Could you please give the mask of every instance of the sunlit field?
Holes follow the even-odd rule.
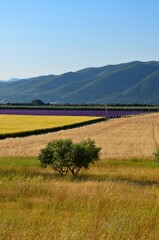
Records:
[[[73,116],[34,116],[14,115],[2,115],[4,114],[0,115],[0,134],[13,133],[29,131],[41,129],[47,129],[57,127],[61,127],[67,125],[73,124],[75,123],[79,123],[95,119],[98,119],[95,117]]]
[[[86,171],[82,171],[77,178],[72,178],[72,176],[62,177],[54,173],[52,169],[41,169],[39,161],[35,158],[4,158],[0,157],[0,164],[0,239],[10,239],[15,240],[20,239],[39,240],[43,239],[48,240],[52,239],[67,240],[84,240],[88,239],[95,240],[103,239],[110,240],[157,240],[159,236],[159,230],[158,226],[159,218],[159,190],[158,186],[159,180],[159,170],[155,162],[151,159],[144,160],[140,159],[118,160],[101,160]]]
[[[59,131],[59,132],[43,134],[42,135],[11,139],[1,140],[0,145],[1,150],[0,153],[1,156],[38,156],[40,149],[44,147],[49,142],[55,139],[62,139],[71,138],[74,142],[78,142],[82,139],[90,138],[95,140],[96,144],[102,148],[101,157],[102,159],[111,158],[125,158],[134,157],[145,158],[149,157],[152,158],[154,152],[159,144],[159,113],[155,113],[153,114],[148,114],[130,117],[121,118],[110,120],[73,129]]]
[[[116,119],[74,129],[40,135],[21,138],[13,138],[0,140],[0,220],[0,240],[15,240],[19,239],[34,240],[48,240],[52,239],[59,240],[138,240],[159,240],[159,168],[157,164],[154,160],[153,153],[158,145],[159,141],[159,114],[148,114],[146,115],[127,118]],[[89,137],[95,139],[96,145],[102,147],[101,159],[87,170],[82,170],[76,178],[69,175],[62,177],[56,173],[50,168],[44,169],[40,167],[40,162],[37,158],[40,151],[49,141],[60,138],[60,139],[71,138],[73,141],[78,142]]]

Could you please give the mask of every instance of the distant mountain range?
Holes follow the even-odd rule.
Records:
[[[124,104],[159,104],[159,62],[155,61],[145,62],[133,61],[135,62],[126,63],[115,65],[111,65],[95,68],[88,68],[75,72],[70,72],[59,75],[54,75],[42,76],[25,79],[14,79],[10,81],[0,81],[0,103],[14,102],[19,103],[25,102],[25,103],[33,101],[35,99],[39,99],[47,103],[51,102],[54,103],[100,103],[115,104],[119,103]]]
[[[12,78],[6,81],[11,82],[19,81],[21,79],[16,78]]]

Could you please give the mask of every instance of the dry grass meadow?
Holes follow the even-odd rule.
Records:
[[[119,160],[102,160],[86,171],[81,172],[78,177],[67,176],[63,178],[53,172],[52,169],[42,169],[37,158],[4,158],[0,157],[0,240],[24,240],[91,240],[158,240],[159,234],[159,190],[158,186],[159,180],[159,170],[153,161],[132,159],[127,161]]]
[[[82,139],[90,138],[94,139],[97,145],[102,147],[102,152],[101,156],[103,159],[114,158],[120,158],[139,157],[143,158],[152,157],[154,151],[159,144],[159,113],[155,113],[153,114],[149,114],[137,116],[115,119],[104,122],[69,130],[60,131],[58,132],[28,137],[20,138],[14,138],[2,140],[0,142],[0,156],[38,156],[40,149],[44,147],[47,143],[55,139],[61,138],[59,139],[70,138],[76,142],[80,141]]]
[[[159,240],[159,169],[156,163],[152,158],[154,152],[159,143],[159,113],[139,116],[116,119],[70,130],[61,131],[54,133],[29,137],[0,140],[0,223],[0,240],[113,240]],[[40,163],[37,157],[39,150],[45,146],[47,142],[51,141],[58,138],[72,138],[75,142],[89,137],[95,139],[97,145],[102,146],[102,159],[88,169],[80,172],[78,176],[74,178],[70,175],[62,177],[56,173],[50,168],[45,169],[41,168]]]

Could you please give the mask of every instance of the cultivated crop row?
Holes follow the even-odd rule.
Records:
[[[105,117],[109,119],[114,118],[118,118],[123,116],[141,114],[145,112],[143,111],[127,111],[109,110],[69,110],[51,110],[33,109],[0,109],[0,114],[6,114],[25,115],[31,115],[50,116],[90,116]]]

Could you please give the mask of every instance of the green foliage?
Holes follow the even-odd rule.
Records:
[[[72,174],[76,174],[81,170],[79,169],[83,168],[87,169],[91,163],[93,163],[98,160],[99,160],[100,152],[100,150],[101,148],[95,146],[95,142],[93,140],[89,139],[87,140],[82,140],[81,142],[74,144],[74,149],[73,154],[74,152],[74,157],[72,161],[72,165],[70,168],[70,172],[71,170]]]
[[[77,143],[74,144],[71,139],[68,139],[64,140],[55,140],[47,144],[45,148],[41,150],[41,152],[39,155],[38,159],[40,160],[41,164],[44,167],[48,167],[46,166],[51,165],[55,171],[59,172],[61,175],[65,175],[69,172],[70,172],[74,175],[76,175],[82,168],[87,169],[91,163],[93,163],[98,160],[99,160],[100,152],[101,148],[97,147],[96,146],[94,141],[90,139],[86,140],[82,140],[81,142]]]
[[[154,154],[155,160],[156,161],[158,166],[159,166],[159,147],[158,147],[155,152]]]
[[[32,101],[31,104],[32,105],[36,106],[40,106],[43,105],[41,106],[45,105],[45,103],[39,99],[36,99]]]
[[[40,154],[39,157],[40,162],[41,160],[41,164],[43,167],[47,167],[47,165],[51,165],[55,171],[59,172],[62,175],[66,175],[69,170],[69,167],[71,163],[73,156],[73,144],[71,140],[69,139],[65,139],[67,140],[55,140],[47,144],[47,146],[43,149],[42,149]]]

